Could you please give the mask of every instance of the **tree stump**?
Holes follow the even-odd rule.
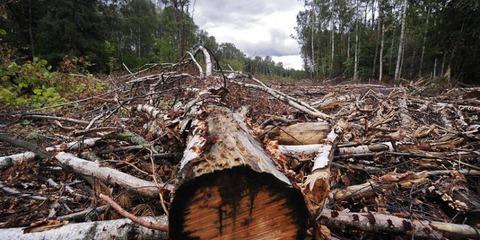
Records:
[[[192,129],[181,165],[182,183],[176,191],[170,210],[169,221],[170,235],[171,239],[303,239],[305,235],[308,216],[306,204],[300,191],[292,187],[290,182],[276,167],[274,163],[255,139],[239,114],[234,113],[220,104],[220,99],[209,92],[204,92],[199,96],[200,102],[189,112],[197,116],[192,123]]]

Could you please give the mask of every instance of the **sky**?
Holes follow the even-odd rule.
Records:
[[[231,42],[250,57],[257,56],[271,56],[275,62],[282,62],[285,68],[303,69],[303,63],[300,54],[300,47],[296,40],[290,37],[295,34],[296,18],[297,13],[303,8],[303,1],[295,0],[192,0],[194,20],[198,26],[216,38],[217,42]]]

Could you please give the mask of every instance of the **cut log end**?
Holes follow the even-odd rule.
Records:
[[[203,175],[183,184],[176,192],[170,211],[170,235],[172,239],[304,239],[308,216],[304,201],[300,192],[269,174],[256,172],[247,167],[242,166]]]

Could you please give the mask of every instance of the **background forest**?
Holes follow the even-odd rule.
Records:
[[[131,68],[138,67],[146,63],[157,62],[176,62],[182,57],[184,53],[196,44],[203,44],[213,52],[222,64],[228,65],[237,70],[243,70],[262,75],[291,77],[302,75],[302,71],[288,70],[284,69],[281,63],[274,63],[270,57],[257,57],[249,58],[231,43],[217,43],[216,39],[200,29],[195,25],[191,16],[191,0],[164,0],[160,1],[142,0],[52,0],[11,0],[2,6],[0,21],[3,41],[16,48],[15,58],[22,60],[30,60],[35,57],[46,59],[50,64],[57,66],[66,57],[84,57],[91,65],[88,70],[108,73],[121,68],[123,64]]]
[[[355,79],[414,79],[420,77],[439,77],[453,78],[468,83],[478,83],[480,76],[480,0],[421,0],[417,1],[397,0],[306,0],[305,9],[297,15],[297,35],[306,69],[314,76],[332,77],[342,75]]]
[[[313,79],[341,78],[339,79],[394,81],[401,79],[433,78],[454,79],[464,84],[478,83],[480,76],[480,2],[476,0],[441,1],[425,0],[418,1],[396,0],[305,0],[303,9],[297,16],[296,39],[300,45],[305,70],[285,69],[281,63],[275,63],[271,57],[248,56],[231,43],[218,43],[215,38],[198,27],[192,19],[194,2],[187,0],[20,0],[8,0],[0,5],[0,102],[9,105],[29,105],[40,106],[57,103],[64,99],[87,90],[93,91],[107,87],[93,80],[92,74],[111,73],[121,70],[138,68],[148,63],[177,62],[186,52],[197,44],[203,44],[215,55],[223,69],[231,68],[274,79],[299,79],[309,77]]]

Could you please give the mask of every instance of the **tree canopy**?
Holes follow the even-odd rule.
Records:
[[[32,59],[36,57],[45,59],[55,67],[65,56],[74,57],[85,57],[92,65],[89,70],[99,72],[110,72],[120,68],[125,64],[130,67],[138,67],[149,62],[177,62],[185,52],[197,44],[203,44],[215,54],[223,66],[227,69],[231,67],[236,70],[250,70],[265,75],[294,76],[300,76],[301,71],[287,70],[280,64],[274,64],[270,57],[263,58],[257,57],[251,59],[231,43],[218,43],[215,38],[199,28],[194,22],[190,13],[190,0],[164,0],[160,1],[142,0],[40,0],[36,1],[28,0],[12,0],[5,5],[0,23],[6,34],[3,40],[17,49],[17,59]]]
[[[479,82],[480,63],[478,59],[480,48],[479,28],[480,20],[480,4],[477,0],[442,1],[421,0],[423,1],[400,0],[305,0],[305,9],[297,15],[297,39],[301,46],[301,52],[305,67],[312,75],[330,77],[338,75],[343,75],[350,77],[368,79],[403,78],[410,79],[429,76],[434,77],[442,76],[453,77],[468,82]]]

